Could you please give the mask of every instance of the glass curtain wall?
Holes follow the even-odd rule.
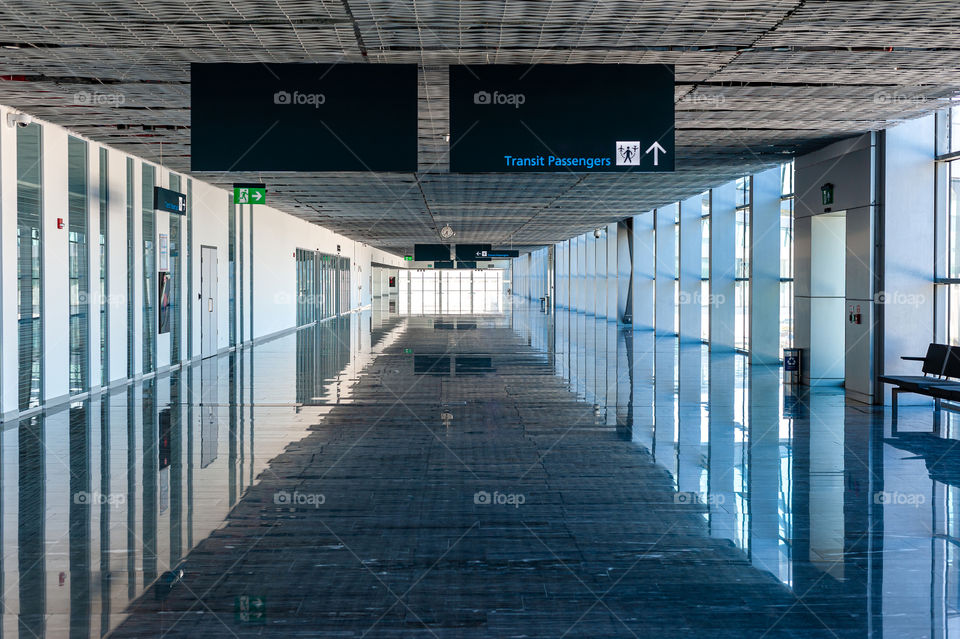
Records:
[[[350,287],[351,275],[350,270],[351,260],[347,258],[304,249],[297,249],[296,255],[297,303],[297,325],[305,325],[350,311]]]
[[[709,342],[710,336],[710,310],[711,306],[710,287],[710,257],[711,199],[711,191],[708,190],[701,195],[701,235],[702,239],[701,252],[701,307],[702,311],[701,318],[701,339],[705,342]]]
[[[69,136],[67,153],[68,211],[69,343],[69,394],[76,394],[87,390],[89,381],[89,219],[88,192],[88,143],[80,139]]]
[[[750,275],[750,230],[752,179],[749,175],[736,180],[736,276],[735,289],[736,305],[735,348],[744,351],[749,351],[749,328],[750,312],[749,297]]]
[[[793,292],[794,272],[793,268],[794,240],[794,165],[792,161],[781,165],[780,233],[781,237],[780,258],[780,341],[781,349],[791,347],[793,343]]]
[[[937,192],[936,259],[936,297],[937,339],[953,345],[960,345],[960,107],[954,107],[939,114],[937,118],[937,174],[938,188]]]
[[[499,313],[504,307],[504,269],[448,270],[417,269],[400,272],[398,280],[398,310],[401,315],[470,314]]]
[[[18,347],[18,406],[21,411],[39,406],[41,401],[43,360],[42,355],[43,341],[42,280],[42,131],[39,125],[31,124],[16,129],[17,177]]]
[[[142,235],[143,257],[143,337],[142,341],[143,373],[156,371],[156,345],[157,339],[156,294],[158,285],[156,281],[155,242],[155,216],[153,198],[153,191],[155,184],[155,168],[151,165],[142,163]]]

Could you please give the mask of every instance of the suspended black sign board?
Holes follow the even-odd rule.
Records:
[[[472,261],[482,261],[491,259],[488,255],[491,249],[491,244],[457,244],[455,250],[457,260]]]
[[[671,65],[595,64],[537,65],[503,65],[451,66],[449,75],[450,103],[450,170],[454,172],[670,172],[674,170],[674,71]]]
[[[416,64],[269,64],[195,63],[191,65],[191,169],[197,171],[412,171],[417,170],[418,85]]]
[[[446,244],[415,244],[414,251],[414,261],[421,261],[451,260],[450,246]]]

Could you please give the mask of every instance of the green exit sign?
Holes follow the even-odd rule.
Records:
[[[234,204],[264,204],[266,201],[266,188],[263,186],[240,186],[234,185]]]
[[[413,256],[409,255],[405,255],[404,258],[405,261],[413,261]]]
[[[832,205],[834,202],[834,185],[831,183],[825,183],[821,188],[822,205],[825,206]]]

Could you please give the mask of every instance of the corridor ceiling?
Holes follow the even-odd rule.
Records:
[[[419,173],[192,173],[198,178],[228,187],[234,181],[265,181],[272,206],[397,254],[416,243],[440,241],[436,229],[448,222],[458,232],[455,240],[526,249],[567,238],[604,224],[689,196],[743,174],[780,163],[795,154],[853,134],[881,128],[945,106],[960,90],[960,3],[937,0],[658,0],[23,0],[0,0],[0,102],[184,173],[190,173],[190,62],[321,62],[418,63],[419,67]],[[676,69],[676,172],[672,174],[449,174],[447,166],[447,64],[593,63],[672,64]]]

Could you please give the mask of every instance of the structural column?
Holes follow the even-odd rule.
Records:
[[[607,224],[605,236],[606,262],[606,280],[605,285],[606,297],[605,316],[608,321],[618,321],[618,278],[618,223]]]
[[[750,270],[750,356],[752,365],[779,366],[780,297],[780,168],[776,167],[753,176],[752,212],[750,226],[751,239]]]
[[[710,241],[711,243],[710,267],[710,278],[711,303],[710,312],[710,346],[712,351],[732,351],[735,347],[736,302],[735,298],[736,256],[735,248],[736,206],[736,182],[732,181],[712,190]]]
[[[680,249],[679,272],[679,338],[683,341],[701,341],[701,324],[702,310],[701,305],[702,249],[702,236],[701,221],[703,195],[698,195],[680,202]]]
[[[678,203],[656,209],[656,284],[655,327],[658,335],[671,335],[676,334],[675,318],[676,310],[676,222],[678,211]]]
[[[594,315],[595,311],[596,291],[597,286],[596,281],[597,269],[596,258],[597,240],[591,232],[584,235],[585,258],[585,278],[583,311],[589,315]]]
[[[626,317],[632,316],[633,309],[632,305],[633,273],[633,219],[618,222],[616,226],[616,285],[617,289],[616,300],[616,318],[618,322],[625,321]]]
[[[633,268],[632,313],[634,330],[654,330],[654,290],[656,271],[654,238],[655,239],[653,211],[633,217]]]
[[[6,249],[0,252],[0,336],[2,364],[0,371],[2,394],[0,401],[0,416],[11,415],[18,413],[18,308],[17,251]],[[0,139],[0,233],[0,242],[3,247],[16,247],[18,217],[17,198],[16,129],[8,129]],[[0,119],[5,120],[8,110],[0,106]]]

